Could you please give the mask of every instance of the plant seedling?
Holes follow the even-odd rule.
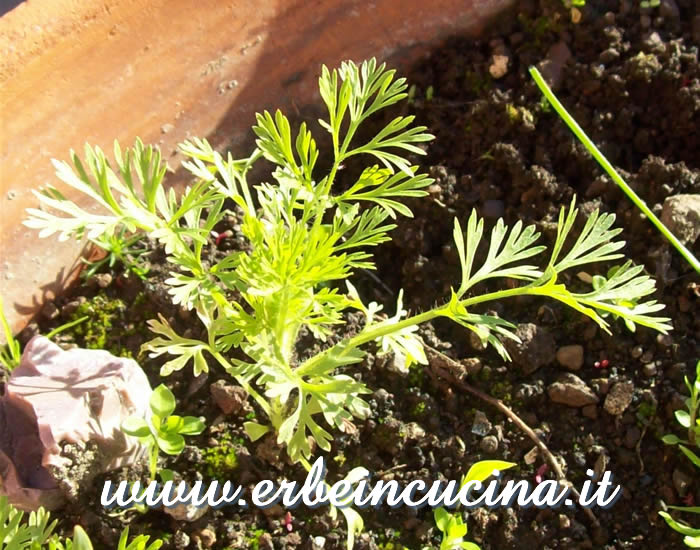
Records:
[[[369,343],[405,358],[405,366],[427,363],[418,325],[444,316],[465,327],[509,360],[503,340],[517,340],[513,323],[478,311],[486,302],[527,295],[553,298],[592,318],[607,333],[609,326],[601,315],[611,312],[630,322],[664,332],[671,328],[666,319],[655,315],[664,305],[641,299],[654,293],[654,281],[628,261],[602,286],[584,294],[566,289],[561,274],[572,267],[623,258],[614,215],[593,211],[568,251],[564,251],[578,214],[574,201],[559,213],[557,237],[548,259],[538,265],[526,262],[546,251],[534,226],[495,224],[488,238],[484,236],[484,220],[473,210],[464,230],[455,218],[453,236],[461,267],[461,278],[443,304],[413,316],[404,309],[400,291],[394,316],[383,315],[379,303],[365,303],[349,279],[355,270],[376,268],[370,249],[387,240],[398,216],[413,216],[403,199],[426,196],[425,188],[433,182],[405,157],[426,154],[419,145],[433,139],[424,126],[413,126],[414,116],[398,116],[367,140],[360,140],[358,130],[372,115],[408,97],[406,81],[372,59],[360,65],[345,61],[337,71],[322,67],[318,85],[329,116],[318,123],[331,134],[333,163],[326,174],[317,173],[317,143],[304,122],[294,136],[289,120],[281,112],[257,114],[256,148],[249,157],[238,160],[215,151],[206,140],[195,139],[180,146],[195,182],[179,198],[161,185],[165,168],[156,149],[140,142],[125,153],[115,144],[116,172],[100,149],[85,146],[87,170],[74,152],[71,164],[54,161],[59,180],[97,201],[107,212],[100,215],[85,211],[52,188],[36,195],[51,211],[30,209],[26,225],[40,230],[40,237],[58,233],[60,240],[84,234],[93,239],[121,230],[146,233],[160,242],[174,271],[167,281],[174,304],[193,310],[206,328],[205,339],[180,337],[163,317],[148,323],[157,337],[145,346],[151,357],[172,356],[160,369],[164,376],[193,363],[195,376],[208,370],[211,357],[239,382],[267,416],[269,423],[249,421],[244,426],[252,440],[273,432],[292,460],[309,468],[314,449],[331,450],[332,430],[351,431],[353,418],[367,418],[370,408],[361,395],[371,392],[362,382],[341,371],[364,360]],[[240,231],[249,246],[213,262],[203,260],[213,228],[223,220],[225,201],[233,201],[242,218]],[[303,330],[325,343],[352,310],[365,316],[362,329],[301,362],[295,349]],[[361,158],[373,160],[342,192],[335,189],[337,173],[347,162]],[[249,184],[246,177],[252,166],[264,158],[273,164],[272,183]],[[479,294],[473,291],[481,281],[508,278],[518,282],[511,288]],[[133,423],[132,430],[153,438],[149,427]]]
[[[688,447],[700,448],[700,419],[698,415],[700,411],[700,359],[696,365],[696,376],[694,382],[690,382],[686,375],[685,383],[691,395],[685,400],[687,410],[675,410],[675,418],[680,425],[687,430],[688,440],[683,440],[672,434],[665,435],[662,439],[666,445],[677,445],[681,451],[692,463],[696,468],[700,469],[700,457]],[[693,548],[700,548],[700,528],[694,528],[683,522],[677,521],[665,511],[658,512],[671,528],[684,535],[684,542],[686,546]],[[700,514],[700,506],[668,506],[668,508],[684,512]]]
[[[16,368],[21,363],[21,347],[19,342],[14,336],[4,313],[2,297],[0,295],[0,323],[2,324],[7,344],[0,348],[0,364],[10,372]],[[51,338],[57,334],[81,323],[88,319],[88,316],[84,316],[64,324],[50,331],[45,337]]]
[[[162,383],[154,390],[149,403],[151,411],[150,418],[146,419],[135,416],[130,417],[125,420],[122,426],[123,432],[136,437],[148,448],[150,476],[151,480],[155,480],[159,450],[169,455],[177,456],[182,452],[185,446],[184,435],[200,435],[205,428],[203,419],[190,416],[183,417],[172,414],[176,406],[175,395]]]
[[[116,234],[104,234],[97,238],[91,241],[97,247],[107,252],[107,256],[95,261],[90,261],[83,258],[80,259],[88,266],[80,275],[87,280],[99,271],[105,265],[112,269],[119,261],[127,269],[143,280],[147,279],[148,267],[144,262],[140,262],[140,256],[149,250],[135,246],[135,244],[143,240],[143,235],[138,233],[135,235],[127,236],[125,228],[121,228]]]
[[[4,312],[4,307],[2,298],[0,295],[0,323],[2,324],[6,342],[6,344],[0,348],[0,364],[6,369],[11,372],[13,370],[20,364],[21,358],[21,347],[19,342],[15,339]]]
[[[442,538],[439,550],[455,550],[459,549],[470,550],[479,550],[479,546],[472,542],[464,541],[464,537],[467,533],[467,527],[458,511],[450,512],[443,508],[439,507],[434,509],[434,518],[437,528],[442,534]],[[460,490],[466,485],[471,482],[483,482],[497,471],[502,471],[515,466],[517,464],[503,461],[479,461],[471,466],[466,475],[461,479]]]
[[[678,423],[687,430],[688,440],[682,440],[673,435],[666,435],[663,439],[664,443],[671,445],[679,444],[679,445],[681,449],[696,466],[700,467],[700,459],[696,456],[687,455],[688,449],[681,444],[683,444],[700,447],[700,417],[698,416],[700,412],[700,359],[696,365],[696,376],[694,382],[690,382],[687,376],[684,377],[685,384],[689,391],[689,397],[684,401],[688,410],[679,410],[675,411],[675,417]]]

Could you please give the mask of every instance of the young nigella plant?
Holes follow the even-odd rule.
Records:
[[[372,341],[382,350],[404,355],[407,363],[428,363],[417,331],[419,324],[445,316],[475,333],[507,359],[504,339],[517,340],[510,321],[472,309],[479,304],[516,296],[543,296],[560,301],[593,319],[607,332],[606,313],[664,332],[671,328],[666,319],[655,315],[664,305],[642,299],[654,292],[654,281],[643,273],[643,267],[627,262],[593,292],[573,293],[562,282],[561,273],[572,268],[622,257],[612,214],[593,212],[567,252],[565,247],[578,213],[574,204],[560,212],[556,242],[545,261],[526,264],[545,252],[535,228],[518,222],[510,229],[499,219],[488,238],[484,236],[484,221],[473,211],[464,228],[455,218],[453,236],[463,272],[446,303],[412,316],[404,310],[400,292],[394,316],[380,315],[381,305],[365,302],[349,280],[355,269],[375,269],[370,249],[389,239],[396,217],[413,215],[401,199],[426,195],[424,189],[433,181],[406,160],[406,153],[425,154],[418,145],[432,139],[423,126],[413,126],[413,116],[398,116],[365,142],[358,137],[358,129],[373,115],[407,97],[405,80],[372,59],[360,65],[345,61],[337,71],[323,67],[318,85],[329,116],[319,123],[331,134],[333,162],[328,173],[320,174],[316,166],[319,150],[305,123],[293,134],[289,121],[281,112],[257,114],[255,151],[240,161],[216,152],[205,140],[195,139],[180,146],[195,182],[179,196],[161,186],[165,168],[157,149],[140,142],[124,152],[115,144],[116,169],[112,168],[101,149],[86,146],[84,163],[73,152],[72,163],[54,161],[59,179],[103,205],[105,213],[93,214],[82,209],[51,187],[38,195],[42,203],[60,214],[31,208],[25,225],[39,229],[42,237],[58,233],[60,240],[85,235],[99,244],[121,231],[149,234],[163,245],[174,272],[168,282],[174,303],[195,311],[207,331],[204,341],[178,335],[163,317],[149,322],[157,337],[145,346],[152,356],[171,355],[160,371],[165,376],[192,363],[195,375],[208,370],[213,359],[243,386],[269,418],[267,423],[246,422],[251,440],[273,431],[293,461],[309,466],[314,444],[328,452],[333,430],[351,430],[353,418],[365,418],[370,409],[361,396],[370,390],[347,373],[349,365],[360,363]],[[202,255],[212,230],[224,218],[226,201],[232,201],[242,212],[241,234],[248,240],[248,249],[235,251],[210,265]],[[354,310],[365,314],[363,329],[301,362],[296,359],[295,344],[305,328],[323,342],[344,320],[344,314]],[[362,156],[373,161],[346,190],[335,190],[337,172],[350,158]],[[271,182],[250,186],[245,175],[262,157],[275,164]],[[518,280],[518,287],[473,295],[476,284],[494,278]],[[482,243],[486,248],[484,261],[476,251]],[[241,349],[244,358],[230,353],[233,348]]]

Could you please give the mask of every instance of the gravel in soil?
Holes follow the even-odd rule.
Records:
[[[526,72],[529,65],[537,65],[575,118],[655,212],[661,214],[668,196],[691,195],[695,201],[700,193],[698,129],[700,106],[699,5],[691,0],[663,0],[659,8],[643,9],[635,1],[588,0],[583,7],[568,9],[556,0],[526,0],[500,19],[481,40],[453,38],[419,62],[407,75],[413,90],[408,110],[437,137],[419,162],[436,178],[428,198],[410,202],[416,218],[400,221],[391,241],[378,249],[376,278],[360,273],[357,284],[366,298],[388,303],[401,287],[414,312],[445,299],[458,277],[459,265],[451,240],[453,216],[464,221],[474,207],[492,225],[497,218],[536,224],[547,244],[553,243],[558,212],[576,194],[583,214],[599,209],[615,213],[627,244],[623,252],[659,279],[656,298],[664,303],[675,329],[668,337],[640,328],[634,334],[613,319],[614,336],[607,335],[580,315],[554,303],[522,298],[488,306],[517,325],[523,343],[513,350],[514,364],[506,364],[454,324],[434,323],[421,331],[425,342],[460,363],[469,383],[511,407],[560,459],[569,480],[580,487],[588,469],[611,471],[624,490],[621,500],[608,510],[596,510],[599,530],[581,510],[477,509],[468,515],[469,537],[486,549],[531,548],[682,548],[681,537],[668,529],[657,513],[662,503],[700,502],[700,484],[688,461],[659,438],[676,430],[673,411],[683,406],[683,379],[699,357],[698,277],[621,193],[547,105]],[[477,398],[432,377],[429,369],[411,369],[405,376],[398,373],[392,358],[371,356],[352,373],[373,389],[371,418],[357,424],[357,432],[335,437],[327,478],[335,480],[357,464],[396,481],[459,479],[477,459],[501,459],[518,463],[504,478],[533,480],[544,462],[530,439],[505,416]],[[101,481],[61,515],[63,529],[81,522],[101,548],[113,548],[125,520],[133,532],[168,533],[166,548],[345,548],[345,524],[331,520],[324,509],[212,509],[194,522],[179,521],[157,511],[111,518],[99,505]],[[22,335],[24,339],[87,313],[92,319],[56,339],[66,345],[100,347],[139,358],[154,386],[160,383],[158,361],[139,354],[139,346],[150,338],[145,322],[159,312],[169,318],[178,332],[197,336],[201,330],[194,316],[171,306],[163,282],[169,269],[158,249],[149,254],[151,270],[147,282],[119,269],[98,275],[45,309],[43,316]],[[305,478],[302,468],[289,466],[271,438],[250,444],[241,424],[258,413],[215,368],[194,380],[189,372],[174,373],[166,381],[179,399],[179,414],[205,415],[208,427],[177,459],[162,462],[187,480],[214,475],[251,487],[260,479]],[[430,511],[401,508],[362,512],[366,529],[355,544],[358,549],[437,547],[439,541]],[[697,209],[666,205],[666,220],[697,252]],[[235,213],[219,231],[233,230],[208,248],[213,256],[245,245],[237,235]],[[134,478],[144,472],[115,472],[109,479]],[[584,289],[585,283],[572,276],[566,283]],[[359,319],[350,316],[346,330],[355,330]]]

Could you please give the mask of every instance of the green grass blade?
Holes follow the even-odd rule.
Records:
[[[529,72],[545,97],[575,135],[612,179],[623,191],[642,213],[646,215],[649,219],[695,270],[700,274],[700,262],[689,249],[685,247],[651,210],[626,182],[559,101],[535,67],[530,67]]]

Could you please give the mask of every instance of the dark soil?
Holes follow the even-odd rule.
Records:
[[[427,198],[410,203],[416,218],[400,222],[391,242],[377,250],[377,276],[356,275],[364,296],[389,305],[401,287],[413,312],[445,300],[460,274],[452,242],[452,217],[465,221],[473,207],[492,224],[498,218],[537,224],[547,245],[552,243],[558,211],[576,195],[584,215],[596,208],[615,213],[627,244],[623,252],[658,278],[657,299],[664,303],[675,328],[668,338],[639,327],[634,334],[613,319],[614,336],[603,334],[592,322],[556,303],[525,299],[489,305],[502,317],[516,323],[533,323],[513,364],[505,364],[493,351],[485,351],[460,327],[445,322],[423,328],[425,342],[461,363],[468,382],[512,408],[564,463],[568,479],[580,488],[587,468],[612,471],[625,494],[610,510],[593,510],[602,527],[598,529],[581,510],[481,509],[468,515],[469,537],[485,549],[532,548],[682,548],[681,536],[669,530],[657,513],[662,503],[700,502],[700,483],[688,460],[660,441],[661,435],[677,431],[672,411],[683,407],[683,376],[691,374],[699,354],[698,277],[606,176],[542,98],[527,73],[528,66],[539,63],[544,73],[553,75],[557,95],[610,160],[657,213],[668,195],[700,193],[700,67],[698,63],[699,5],[691,0],[666,0],[656,9],[641,9],[636,1],[588,0],[577,23],[558,0],[522,1],[479,41],[455,37],[422,61],[407,74],[415,89],[407,107],[437,137],[419,162],[437,179]],[[327,478],[334,480],[358,464],[403,484],[415,479],[458,479],[477,459],[501,459],[519,463],[505,478],[532,480],[545,459],[530,452],[535,446],[526,434],[490,405],[432,376],[432,369],[413,369],[405,376],[392,370],[392,359],[371,357],[355,372],[371,389],[372,417],[358,424],[357,434],[336,436]],[[93,537],[97,548],[112,548],[126,518],[133,532],[169,533],[167,548],[315,548],[312,537],[323,536],[326,550],[345,548],[345,521],[332,521],[323,509],[270,510],[223,508],[192,523],[176,521],[158,511],[109,518],[99,505],[102,478],[62,515],[65,530],[79,521]],[[73,335],[60,335],[62,343],[105,348],[139,358],[154,386],[160,383],[157,361],[137,354],[141,344],[151,338],[144,322],[159,312],[170,318],[178,332],[199,333],[199,321],[172,307],[163,286],[162,252],[152,251],[150,277],[146,282],[118,268],[75,289],[23,336],[41,328],[42,333],[85,312],[102,316]],[[216,369],[195,381],[187,369],[165,380],[179,398],[179,413],[206,416],[208,429],[176,460],[162,462],[189,480],[210,471],[250,487],[261,479],[305,478],[302,468],[288,466],[270,439],[250,444],[241,426],[253,407],[226,417],[212,400],[209,385],[225,377]],[[356,543],[357,549],[438,547],[439,540],[430,511],[401,508],[362,512],[366,530]],[[556,351],[567,344],[584,346],[584,363],[576,373],[601,401],[584,409],[551,402],[546,389],[567,370],[555,358]],[[619,383],[632,395],[628,408],[614,416],[604,404],[607,393]],[[210,247],[215,255],[242,245],[235,233]],[[135,478],[133,472],[115,472],[109,479]],[[566,283],[584,288],[586,284],[572,276]],[[568,61],[559,66],[555,58],[569,51]]]

